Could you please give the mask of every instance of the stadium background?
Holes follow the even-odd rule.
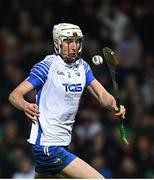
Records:
[[[120,91],[121,100],[127,109],[125,124],[127,131],[127,135],[131,145],[127,147],[121,144],[119,136],[118,122],[112,113],[100,107],[94,98],[87,92],[83,94],[76,120],[74,127],[71,149],[75,154],[79,156],[101,172],[108,178],[154,178],[154,142],[153,138],[154,126],[154,71],[153,36],[154,28],[153,13],[154,1],[130,0],[118,0],[116,1],[106,0],[25,0],[0,0],[0,59],[1,63],[0,70],[0,169],[0,178],[30,178],[34,171],[34,166],[31,154],[31,147],[26,141],[29,135],[30,127],[30,122],[25,118],[24,113],[17,110],[9,104],[8,99],[9,94],[22,80],[26,78],[31,67],[37,62],[43,59],[46,54],[50,54],[53,50],[52,41],[52,28],[54,24],[62,22],[70,22],[79,25],[83,31],[84,35],[84,43],[83,56],[91,66],[95,75],[112,94],[111,80],[106,66],[97,67],[91,64],[91,58],[96,54],[102,55],[101,49],[106,46],[114,49],[118,54],[121,60],[119,69]],[[34,101],[34,93],[31,93],[25,98],[30,101]]]

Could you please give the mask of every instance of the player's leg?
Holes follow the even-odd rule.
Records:
[[[91,178],[96,179],[100,179],[104,177],[93,168],[85,162],[73,154],[69,152],[64,148],[59,146],[49,146],[51,147],[45,146],[35,146],[37,145],[33,146],[33,156],[35,159],[35,163],[36,167],[35,169],[37,173],[36,174],[35,178],[87,178],[87,179]]]
[[[83,179],[81,178],[88,179],[103,179],[104,177],[98,172],[93,168],[85,162],[79,158],[78,157],[75,159],[63,169],[61,175],[62,175],[67,178],[68,177],[72,178],[76,178]]]
[[[69,164],[60,172],[57,174],[53,176],[51,174],[47,173],[36,173],[35,178],[39,179],[40,178],[44,178],[42,179],[49,178],[47,179],[51,178],[55,179],[56,178],[70,178],[87,179],[103,179],[104,177],[98,172],[93,168],[85,162],[79,158],[74,159],[70,164]]]

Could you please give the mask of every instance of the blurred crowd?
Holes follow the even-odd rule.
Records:
[[[154,142],[153,138],[154,124],[154,63],[153,38],[154,26],[153,15],[154,1],[152,0],[82,0],[21,0],[2,0],[0,7],[0,55],[1,59],[0,74],[0,174],[0,178],[32,178],[34,174],[34,163],[31,154],[31,146],[25,141],[29,136],[31,122],[25,118],[24,113],[17,110],[8,102],[8,95],[15,87],[27,77],[30,70],[33,65],[41,60],[48,54],[53,53],[52,34],[53,25],[62,22],[68,22],[76,24],[80,26],[84,35],[84,44],[82,56],[91,66],[95,76],[104,86],[110,93],[114,94],[110,76],[106,64],[99,66],[94,66],[91,62],[92,57],[97,54],[102,55],[102,48],[106,46],[110,47],[116,52],[120,59],[120,66],[118,67],[119,77],[120,97],[127,110],[125,124],[127,135],[130,145],[126,146],[121,143],[119,129],[119,122],[114,115],[114,113],[100,107],[97,101],[85,90],[81,100],[80,106],[76,118],[70,150],[81,158],[88,162],[107,178],[154,178]],[[34,92],[27,94],[26,99],[31,102],[35,101]]]

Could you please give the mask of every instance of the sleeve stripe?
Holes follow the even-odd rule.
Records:
[[[49,62],[45,61],[42,62],[42,63],[47,66],[50,67],[51,65]]]
[[[36,68],[35,68],[33,72],[34,74],[35,72],[35,71],[41,75],[40,77],[40,79],[42,75],[43,79],[46,79],[47,76],[45,75]]]
[[[36,73],[31,72],[31,74],[32,74],[38,78],[43,84],[45,83],[40,77],[35,74]]]
[[[49,71],[53,61],[49,61],[50,59],[51,58],[46,59],[45,57],[45,59],[34,65],[29,75],[29,82],[31,82],[31,84],[36,88],[34,89],[38,89],[43,86],[44,83],[45,85],[46,79],[47,81]]]
[[[40,64],[35,67],[37,67],[41,68],[48,74],[49,69],[46,68],[45,65]]]
[[[51,66],[47,66],[47,65],[43,63],[39,63],[38,66],[42,65],[41,66],[43,67],[48,71],[50,67]]]
[[[88,69],[88,66],[86,65],[84,65],[85,70],[87,73]]]
[[[47,76],[48,76],[47,72],[40,66],[36,66],[35,70],[36,68],[39,72],[39,68],[42,72],[43,70],[43,73]]]
[[[48,64],[50,67],[52,63],[48,61],[44,61],[44,63]]]
[[[88,64],[82,60],[81,63],[82,64],[83,64],[86,74],[87,73],[89,69],[88,66]]]

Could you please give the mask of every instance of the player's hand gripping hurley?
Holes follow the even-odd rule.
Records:
[[[117,72],[116,73],[116,68],[119,63],[119,61],[115,54],[110,48],[106,47],[104,48],[103,49],[103,54],[107,63],[107,65],[109,69],[111,76],[112,81],[114,90],[114,94],[117,105],[119,109],[120,112],[120,100],[119,93],[118,82],[116,78]],[[120,132],[122,143],[127,144],[128,146],[129,142],[127,140],[125,130],[123,119],[119,117],[120,119]]]

